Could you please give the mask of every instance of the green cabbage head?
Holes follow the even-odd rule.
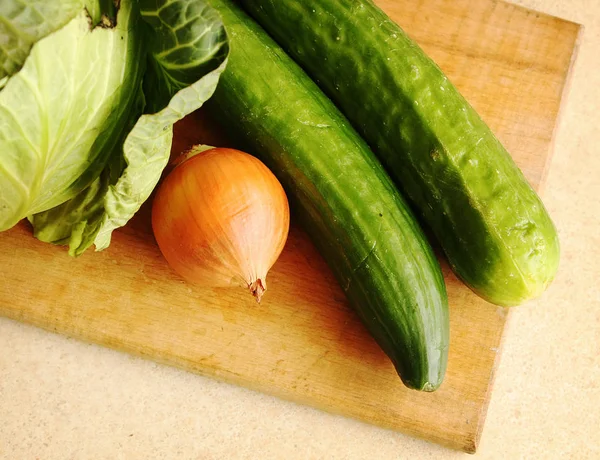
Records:
[[[212,95],[225,65],[228,51],[226,34],[218,14],[203,0],[53,0],[1,0],[0,5],[0,232],[9,229],[25,217],[33,224],[35,236],[44,241],[68,245],[71,255],[79,255],[94,243],[98,250],[107,247],[113,230],[125,224],[149,196],[159,179],[169,157],[174,123],[199,107]]]

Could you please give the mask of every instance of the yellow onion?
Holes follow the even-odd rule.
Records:
[[[266,275],[279,256],[285,244],[289,229],[289,208],[287,198],[281,185],[270,170],[259,159],[238,150],[223,148],[212,148],[202,151],[202,147],[196,147],[187,158],[173,169],[159,187],[153,203],[152,224],[154,235],[162,253],[173,270],[190,282],[212,287],[244,283],[259,302],[266,288]]]

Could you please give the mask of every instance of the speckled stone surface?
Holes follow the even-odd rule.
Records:
[[[467,456],[404,435],[287,402],[53,334],[0,317],[0,459],[254,459],[329,458],[352,459],[461,458]],[[562,246],[562,262],[558,277],[541,299],[512,312],[505,335],[504,345],[478,458],[517,459],[559,458],[600,459],[600,199],[600,154],[597,140],[600,128],[600,0],[517,0],[519,4],[584,24],[585,30],[556,139],[555,152],[543,198],[559,229]]]

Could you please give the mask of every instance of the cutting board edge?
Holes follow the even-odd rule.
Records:
[[[576,27],[577,31],[572,50],[570,62],[565,74],[565,78],[558,101],[559,102],[558,111],[551,137],[550,146],[542,171],[539,184],[537,188],[537,193],[543,197],[548,176],[555,152],[556,139],[565,115],[565,107],[571,91],[574,70],[578,57],[585,30],[584,26],[575,22],[563,20]]]
[[[542,17],[554,20],[559,20],[562,22],[582,27],[582,24],[564,17],[554,15],[546,12],[540,11],[532,7],[527,6],[516,3],[513,2],[516,0],[499,0],[500,2],[508,4],[515,8],[523,11],[529,13],[535,13],[538,17]]]
[[[574,69],[578,56],[585,29],[583,25],[564,19],[558,18],[573,25],[577,28],[577,33],[574,44],[570,62],[565,75],[565,81],[563,85],[559,99],[559,109],[553,130],[551,142],[543,169],[539,184],[536,191],[541,196],[543,196],[546,184],[546,180],[548,176],[555,152],[555,143],[564,115],[566,103],[569,96],[572,84]],[[501,337],[496,356],[491,370],[489,383],[486,392],[483,404],[480,411],[474,436],[472,450],[463,450],[468,453],[476,453],[480,443],[485,423],[490,402],[497,369],[499,365],[502,355],[504,346],[506,331],[506,325],[510,317],[510,308],[501,331]],[[538,13],[551,17],[555,17],[544,13]],[[520,5],[514,5],[526,9]]]
[[[65,327],[63,323],[53,321],[49,318],[42,318],[24,314],[20,311],[13,308],[3,309],[1,316],[10,320],[46,331],[67,338],[73,339],[81,342],[145,360],[158,364],[178,369],[185,372],[191,372],[197,375],[261,394],[266,394],[284,401],[321,411],[334,416],[349,418],[357,422],[381,428],[410,437],[414,437],[426,442],[471,454],[476,453],[477,443],[477,434],[475,430],[469,432],[459,439],[455,437],[439,435],[433,436],[430,431],[423,431],[403,425],[402,428],[384,423],[375,418],[365,417],[360,418],[353,414],[332,408],[308,398],[296,397],[293,393],[275,390],[271,387],[259,384],[243,375],[228,372],[220,373],[212,369],[200,366],[197,362],[174,355],[169,356],[152,352],[144,352],[141,348],[121,342],[120,346],[115,345],[114,339],[108,335],[85,335],[75,329]],[[482,424],[479,416],[477,422],[473,426],[478,427]]]
[[[511,317],[511,309],[509,308],[505,317],[495,358],[490,370],[490,375],[483,401],[478,414],[476,426],[473,435],[472,444],[468,450],[463,451],[470,454],[475,454],[480,444],[485,424],[487,418],[487,414],[492,395],[498,367],[503,354],[506,337],[506,326]]]

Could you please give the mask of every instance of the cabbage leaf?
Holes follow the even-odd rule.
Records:
[[[70,255],[79,255],[94,243],[98,251],[109,245],[113,230],[126,224],[154,189],[169,159],[174,123],[198,108],[212,95],[227,61],[228,47],[225,30],[218,14],[203,0],[121,0],[115,26],[90,28],[89,7],[61,29],[36,43],[20,72],[11,77],[0,95],[0,120],[16,118],[9,129],[0,130],[0,230],[8,228],[26,215],[32,223],[35,236],[43,241],[68,245]],[[84,40],[93,41],[95,34],[103,36],[76,62],[61,57],[82,45]],[[47,57],[55,50],[51,65],[61,72],[49,72]],[[121,80],[106,81],[114,74],[121,75]],[[31,95],[24,101],[24,93],[28,84]],[[110,111],[94,118],[105,107]]]
[[[144,66],[139,64],[139,56],[143,53],[142,24],[133,2],[122,2],[118,25],[112,29],[100,27],[90,28],[90,18],[84,9],[64,27],[35,43],[21,70],[10,78],[0,94],[0,185],[0,231],[11,227],[25,216],[51,209],[74,197],[100,175],[117,143],[128,117],[143,75]]]

